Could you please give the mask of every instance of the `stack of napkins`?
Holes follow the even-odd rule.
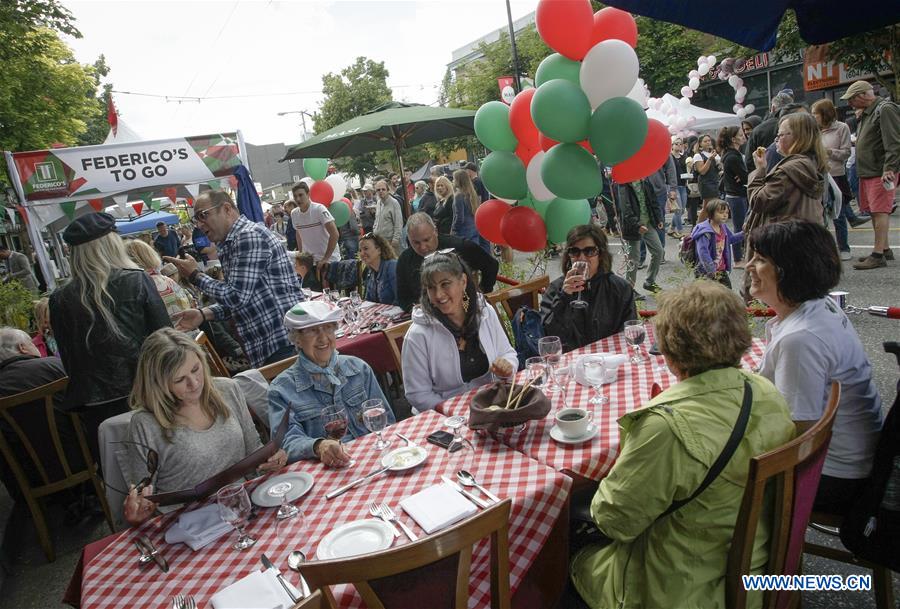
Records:
[[[165,538],[166,542],[171,544],[182,542],[186,544],[195,551],[200,549],[232,531],[234,527],[222,520],[216,502],[194,511],[183,513],[175,524],[166,531]]]
[[[444,484],[439,484],[425,489],[411,496],[400,501],[400,506],[429,534],[449,526],[475,513],[477,509],[475,505],[455,490]]]
[[[592,386],[585,376],[584,363],[585,358],[598,355],[604,356],[606,368],[603,384],[608,384],[614,382],[617,378],[619,366],[629,361],[629,355],[614,353],[605,352],[580,356],[575,362],[575,380],[580,384],[586,386]]]
[[[213,595],[210,601],[213,609],[290,609],[294,603],[276,578],[277,572],[273,569],[268,569],[264,571],[255,571]],[[287,582],[294,596],[300,598],[300,593],[291,583]]]

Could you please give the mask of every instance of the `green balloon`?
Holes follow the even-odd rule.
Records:
[[[477,137],[484,146],[493,151],[501,151],[514,152],[519,142],[511,129],[509,121],[509,106],[499,101],[491,101],[481,106],[474,117],[474,129]]]
[[[328,159],[314,158],[307,158],[303,160],[303,166],[304,170],[309,177],[316,181],[322,180],[327,176],[328,163]]]
[[[328,208],[335,221],[336,227],[341,227],[349,220],[350,214],[350,209],[343,201],[339,200],[332,203]]]
[[[592,155],[579,145],[568,143],[554,146],[546,152],[541,167],[541,178],[545,186],[558,197],[569,199],[582,199],[595,196],[602,191],[602,177],[597,162]]]
[[[644,111],[640,104],[628,97],[616,97],[603,102],[592,114],[589,125],[589,139],[595,155],[606,165],[615,165],[633,156],[643,146],[648,130],[648,120]]]
[[[588,137],[591,114],[590,103],[579,85],[563,79],[553,79],[539,86],[532,99],[531,108],[531,115],[535,124],[544,135],[559,142],[570,143],[581,141]]]
[[[548,241],[557,244],[565,242],[568,233],[573,227],[589,223],[591,216],[590,206],[586,199],[574,200],[557,198],[549,203],[545,222],[547,227]]]
[[[534,199],[533,195],[529,192],[527,197],[517,202],[520,205],[534,209],[541,217],[541,218],[546,220],[546,211],[551,201],[541,201]]]
[[[551,80],[558,79],[563,79],[572,82],[580,87],[580,72],[581,62],[571,60],[558,53],[554,53],[542,60],[537,69],[535,76],[535,84],[539,86]]]
[[[481,167],[481,178],[486,188],[496,197],[517,200],[522,199],[528,195],[525,166],[519,157],[512,152],[502,151],[493,151],[483,161]]]

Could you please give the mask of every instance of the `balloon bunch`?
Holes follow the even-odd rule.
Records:
[[[336,173],[328,174],[328,160],[319,158],[305,158],[302,163],[307,176],[300,181],[307,183],[310,189],[310,199],[327,207],[334,218],[337,227],[343,226],[349,219],[352,206],[352,202],[344,196],[347,190],[347,182],[342,176]]]
[[[587,199],[602,192],[602,174],[598,162],[612,167],[612,178],[621,184],[651,175],[666,161],[670,148],[668,129],[658,121],[648,119],[644,111],[648,94],[644,82],[638,79],[639,63],[634,48],[637,43],[637,27],[631,14],[608,6],[594,14],[589,0],[540,0],[535,14],[538,33],[555,52],[543,60],[534,75],[537,88],[521,91],[508,106],[499,100],[486,103],[476,113],[474,126],[477,138],[491,151],[481,165],[481,177],[487,189],[499,198],[482,203],[475,216],[477,229],[487,240],[523,251],[538,251],[550,243],[562,243],[572,226],[590,222],[590,209]]]
[[[750,115],[754,112],[755,108],[754,104],[743,104],[748,91],[742,79],[738,75],[734,73],[734,58],[727,58],[722,61],[718,74],[720,80],[727,81],[734,91],[735,104],[732,109],[738,117],[742,119]]]

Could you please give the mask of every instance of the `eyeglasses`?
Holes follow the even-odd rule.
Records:
[[[205,222],[212,210],[222,206],[224,203],[218,203],[206,209],[199,211],[195,212],[192,223],[196,225],[200,222]]]
[[[428,259],[436,255],[446,255],[455,254],[455,248],[445,248],[443,249],[437,250],[431,253],[424,256],[424,259]]]
[[[589,258],[596,257],[599,253],[599,248],[595,246],[588,246],[584,248],[572,247],[567,248],[567,253],[570,258],[574,258],[578,257],[582,255]]]
[[[145,463],[149,474],[141,480],[135,488],[139,496],[144,488],[152,484],[158,470],[159,462],[159,455],[155,450],[141,443],[124,440],[123,441],[111,442],[115,444],[128,444],[139,447],[145,448],[147,452]],[[104,484],[112,490],[125,496],[129,495],[129,492],[121,490],[111,485],[104,480]]]

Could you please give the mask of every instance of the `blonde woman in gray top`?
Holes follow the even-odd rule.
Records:
[[[132,486],[124,506],[125,520],[133,525],[143,522],[156,513],[157,505],[144,497],[151,494],[191,488],[234,464],[262,445],[242,393],[234,381],[226,378],[211,378],[203,350],[189,336],[170,328],[164,328],[148,337],[142,350],[130,403],[135,413],[130,424],[128,437],[130,441],[125,477]],[[156,489],[148,485],[139,496],[133,485],[148,475],[147,455],[150,448],[158,454]],[[258,468],[263,472],[277,470],[286,464],[287,454],[280,449]]]

